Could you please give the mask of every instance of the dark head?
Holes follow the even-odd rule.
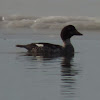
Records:
[[[77,35],[81,35],[83,34],[79,33],[73,25],[67,25],[69,26],[65,26],[62,30],[61,33],[61,37],[64,42],[66,39],[70,39],[72,36]]]

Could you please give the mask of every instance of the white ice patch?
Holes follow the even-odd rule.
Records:
[[[34,22],[37,22],[35,19]]]
[[[35,44],[39,47],[43,47],[45,45],[41,44]]]
[[[2,17],[2,21],[6,20],[4,19],[6,18]]]
[[[84,30],[100,30],[100,18],[98,17],[92,17],[78,16],[74,17],[76,16],[52,16],[42,17],[38,16],[40,17],[30,16],[24,16],[16,15],[12,15],[10,16],[0,16],[0,21],[2,21],[2,23],[0,23],[0,27],[2,27],[2,26],[6,28],[6,27],[11,28],[32,28],[38,30],[38,29],[42,29],[46,30],[44,29],[48,30],[46,29],[55,30],[60,30],[64,27],[68,25],[74,25],[77,29]]]

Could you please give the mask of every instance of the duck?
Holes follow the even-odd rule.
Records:
[[[57,44],[47,43],[41,43],[43,42],[39,43],[33,43],[25,45],[16,45],[16,47],[24,48],[28,50],[28,54],[29,53],[35,56],[47,56],[45,57],[52,56],[64,56],[68,55],[66,56],[70,55],[74,55],[74,48],[71,42],[71,37],[74,36],[80,36],[84,35],[77,31],[78,30],[74,27],[76,26],[70,25],[68,25],[64,27],[61,31],[60,36],[63,42],[63,46]]]

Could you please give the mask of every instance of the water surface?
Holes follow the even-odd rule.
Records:
[[[0,87],[0,99],[3,100],[56,100],[92,100],[100,98],[100,82],[99,78],[100,74],[100,52],[99,54],[100,48],[100,33],[95,31],[81,31],[84,35],[81,37],[73,37],[72,39],[72,43],[75,49],[75,56],[69,59],[67,58],[62,57],[52,58],[45,58],[41,57],[25,56],[26,52],[24,49],[15,47],[16,44],[26,44],[34,42],[46,42],[58,44],[62,45],[62,41],[61,41],[59,36],[59,32],[54,32],[49,31],[45,32],[39,31],[34,31],[30,29],[7,29],[9,30],[5,29],[6,30],[1,29],[0,34]]]

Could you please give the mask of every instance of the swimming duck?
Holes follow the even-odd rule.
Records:
[[[25,45],[16,45],[16,47],[19,47],[24,48],[28,50],[28,53],[31,53],[32,55],[39,56],[49,56],[54,55],[58,56],[65,55],[73,55],[74,53],[74,49],[73,45],[72,45],[70,40],[72,36],[77,35],[82,36],[80,35],[84,35],[82,34],[76,30],[76,28],[72,25],[67,25],[69,26],[65,26],[61,31],[61,34],[60,35],[62,40],[64,44],[63,46],[57,45],[58,44],[44,43],[33,43]]]

